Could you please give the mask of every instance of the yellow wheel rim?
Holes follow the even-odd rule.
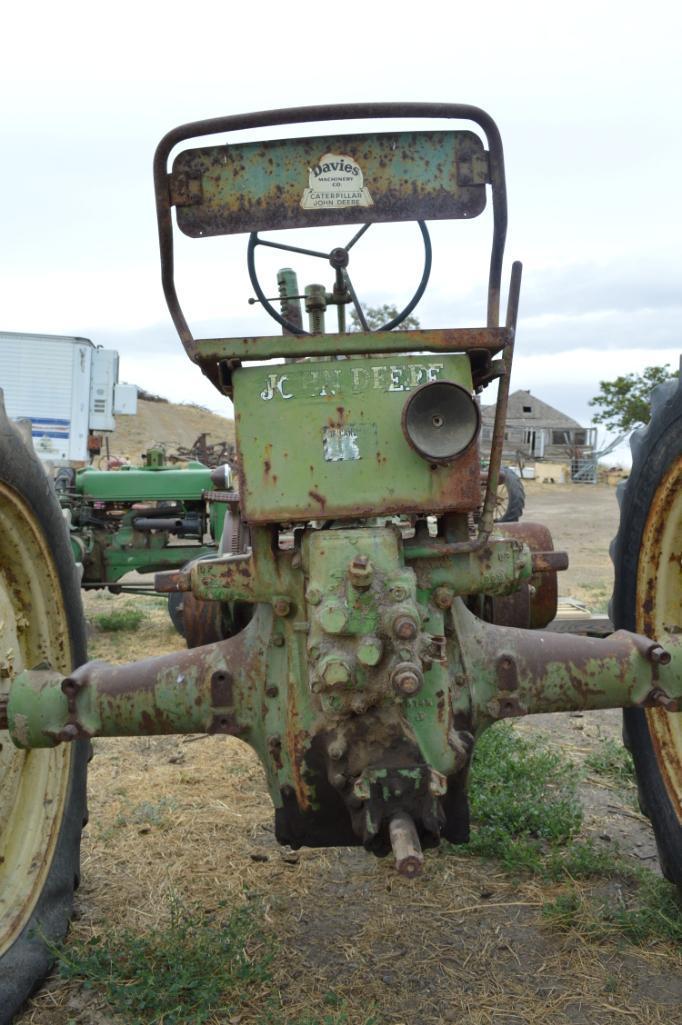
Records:
[[[50,750],[21,752],[14,747],[7,733],[0,733],[0,956],[11,946],[28,922],[44,886],[58,837],[68,791],[72,752],[69,744]],[[17,492],[0,481],[0,695],[6,695],[14,675],[45,660],[66,674],[73,668],[67,618],[58,576],[50,550],[32,510]]]
[[[647,517],[638,564],[637,591],[637,631],[660,641],[665,646],[665,637],[682,632],[682,455],[665,476],[656,492]],[[664,783],[679,820],[682,824],[682,713],[669,713],[662,709],[646,709],[650,734]]]

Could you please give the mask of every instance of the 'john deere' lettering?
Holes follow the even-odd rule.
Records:
[[[334,398],[346,395],[357,395],[368,391],[393,392],[407,392],[421,385],[441,379],[444,363],[428,362],[403,365],[373,364],[348,368],[340,367],[331,368],[318,366],[304,369],[301,373],[267,374],[260,396],[262,400],[308,398]]]

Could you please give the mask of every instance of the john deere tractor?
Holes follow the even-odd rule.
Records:
[[[196,733],[236,736],[254,748],[264,765],[279,841],[294,846],[362,845],[378,857],[392,853],[398,873],[417,876],[427,847],[469,838],[467,776],[473,747],[482,731],[500,719],[542,712],[622,707],[645,810],[652,820],[667,877],[682,883],[682,396],[677,382],[655,392],[650,425],[633,439],[633,472],[621,498],[621,527],[613,548],[616,582],[612,610],[615,632],[603,639],[545,632],[556,606],[556,572],[567,564],[543,526],[493,523],[519,302],[521,265],[513,264],[503,320],[499,305],[507,212],[503,152],[497,126],[484,111],[464,105],[375,103],[271,111],[193,123],[169,132],[156,150],[154,171],[163,289],[186,354],[235,406],[240,524],[234,526],[235,548],[157,576],[158,589],[224,605],[249,606],[248,625],[208,645],[124,665],[87,662],[80,595],[63,516],[40,467],[4,416],[0,428],[0,1018],[6,1021],[49,966],[48,941],[64,935],[79,874],[79,839],[85,816],[85,776],[91,737]],[[247,267],[258,304],[278,326],[275,334],[195,339],[180,304],[174,278],[175,232],[197,239],[245,233]],[[492,243],[483,326],[395,332],[427,288],[433,258],[428,222],[477,217],[492,200]],[[412,221],[421,252],[418,286],[399,314],[373,332],[366,328],[354,262],[366,240],[391,221]],[[485,502],[480,518],[479,393],[494,382],[498,397]],[[275,249],[287,260],[276,282],[258,279],[262,257]],[[301,256],[318,260],[319,280],[300,287],[293,263]],[[322,227],[338,232],[333,249],[297,231]],[[354,308],[364,330],[346,333],[347,310]],[[335,132],[316,135],[313,122],[337,123]]]
[[[143,578],[131,574],[148,574],[175,568],[189,568],[191,562],[217,554],[220,542],[228,552],[241,541],[238,535],[241,528],[237,495],[232,488],[232,471],[227,463],[211,469],[197,461],[190,461],[182,468],[168,465],[162,447],[155,447],[145,453],[143,466],[125,466],[117,470],[59,468],[54,483],[68,526],[72,551],[79,570],[83,590],[107,588],[112,592],[153,593],[153,585]],[[191,594],[168,594],[169,613],[174,625],[192,647],[223,637],[234,629],[235,607],[214,602],[196,602]]]

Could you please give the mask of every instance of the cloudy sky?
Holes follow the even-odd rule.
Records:
[[[682,189],[680,5],[669,3],[514,3],[480,5],[341,3],[285,7],[267,0],[248,5],[128,2],[105,5],[37,0],[4,13],[1,84],[0,330],[78,334],[121,351],[121,378],[180,401],[196,401],[226,413],[226,402],[188,362],[167,312],[160,287],[151,165],[155,145],[167,130],[185,121],[275,107],[363,100],[427,100],[471,103],[487,109],[499,124],[505,146],[510,216],[505,281],[513,258],[523,260],[525,269],[513,388],[526,388],[585,423],[600,380],[656,363],[677,364],[682,346]],[[270,333],[269,321],[246,300],[252,293],[245,271],[245,237],[181,241],[178,252],[182,292],[196,336]],[[433,285],[416,311],[423,327],[481,324],[490,222],[486,215],[475,222],[435,225]],[[415,226],[374,227],[352,271],[363,301],[403,303],[417,282],[419,250]],[[301,281],[327,281],[323,265],[301,266]],[[273,284],[276,265],[265,260],[262,266],[265,293]],[[345,241],[344,231],[325,236],[332,245]]]

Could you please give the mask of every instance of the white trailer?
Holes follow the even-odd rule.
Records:
[[[41,458],[52,463],[86,463],[89,459],[88,438],[92,436],[115,430],[115,414],[135,414],[137,406],[137,387],[118,383],[118,352],[95,346],[89,339],[69,336],[7,332],[0,332],[0,383],[8,416],[16,420],[30,420],[34,446]]]

